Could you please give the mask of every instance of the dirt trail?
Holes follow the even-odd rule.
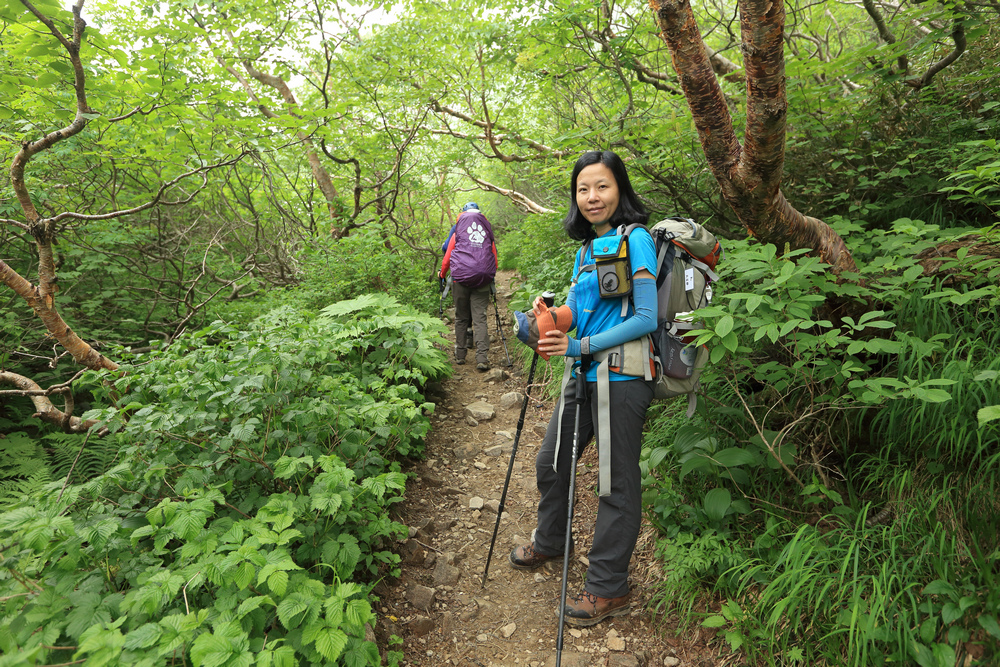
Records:
[[[534,462],[553,404],[541,399],[548,370],[543,361],[538,363],[485,589],[482,578],[527,381],[528,366],[520,363],[505,303],[516,285],[512,274],[501,272],[497,278],[500,313],[513,366],[508,368],[503,343],[496,330],[496,314],[489,314],[491,371],[477,373],[474,363],[455,366],[455,373],[428,398],[437,404],[426,446],[426,459],[411,468],[417,478],[408,482],[406,500],[399,507],[399,520],[410,527],[410,539],[401,545],[402,573],[399,580],[386,581],[376,591],[382,600],[378,604],[380,645],[392,633],[403,638],[404,665],[448,665],[490,667],[538,667],[555,664],[558,601],[561,584],[561,566],[547,565],[535,572],[516,571],[507,563],[512,547],[529,539],[533,528],[538,497],[534,479]],[[628,616],[610,618],[588,629],[565,628],[561,663],[567,667],[615,666],[620,667],[698,666],[716,664],[701,632],[677,638],[671,619],[663,619],[647,608],[658,577],[657,563],[652,557],[654,531],[645,524],[631,565],[632,611]],[[579,462],[574,532],[578,538],[569,573],[570,595],[580,590],[596,514],[597,459],[593,446]],[[467,407],[479,400],[494,406],[493,418],[476,420],[468,416]]]

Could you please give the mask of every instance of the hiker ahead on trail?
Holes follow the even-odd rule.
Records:
[[[470,201],[463,208],[448,240],[439,275],[442,280],[451,272],[454,284],[452,292],[456,310],[455,331],[456,339],[455,356],[457,364],[464,364],[467,351],[466,333],[469,326],[473,327],[476,354],[477,370],[484,371],[489,369],[489,340],[487,328],[487,313],[497,267],[497,250],[491,225],[476,203]]]
[[[570,237],[585,244],[577,253],[573,269],[573,282],[567,300],[577,337],[570,337],[557,328],[538,333],[537,353],[577,358],[572,373],[585,373],[584,399],[576,405],[577,384],[564,377],[562,397],[552,416],[536,460],[536,478],[540,497],[534,542],[516,547],[509,556],[516,569],[533,569],[550,560],[562,561],[565,551],[575,423],[575,412],[579,411],[578,441],[581,451],[596,433],[599,453],[599,505],[584,589],[576,596],[566,600],[565,621],[572,625],[586,626],[629,611],[630,595],[627,573],[641,523],[641,475],[639,465],[642,429],[653,394],[649,365],[652,359],[647,335],[657,329],[656,254],[653,240],[646,227],[648,214],[634,192],[623,163],[615,153],[594,151],[582,154],[571,173],[570,210],[563,224]],[[619,228],[638,224],[628,235],[619,235]],[[540,296],[533,307],[536,314],[544,309]]]

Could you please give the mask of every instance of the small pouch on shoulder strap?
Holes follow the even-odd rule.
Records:
[[[626,297],[632,293],[632,276],[628,250],[628,236],[621,234],[594,239],[592,243],[592,254],[596,267],[600,289],[600,297],[605,299]]]

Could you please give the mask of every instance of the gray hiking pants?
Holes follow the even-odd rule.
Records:
[[[478,288],[469,288],[455,281],[452,290],[456,311],[455,330],[456,342],[455,353],[456,359],[465,359],[467,351],[467,330],[471,324],[473,328],[477,363],[488,363],[489,341],[487,323],[488,308],[491,294],[490,283]]]
[[[585,589],[595,595],[607,598],[621,597],[628,592],[628,567],[641,527],[641,475],[639,465],[643,424],[654,393],[650,384],[640,379],[610,382],[611,428],[611,495],[600,497],[592,548],[589,553]],[[534,545],[536,550],[545,555],[562,555],[565,546],[570,470],[576,408],[576,380],[571,380],[566,387],[558,471],[552,468],[559,415],[558,405],[554,412],[536,460],[536,476],[540,499]],[[587,399],[580,406],[579,454],[593,438],[597,418],[596,383],[587,383]]]

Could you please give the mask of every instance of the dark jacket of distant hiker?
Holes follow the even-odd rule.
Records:
[[[443,259],[440,274],[443,278],[451,270],[454,281],[471,288],[481,287],[493,281],[497,268],[497,252],[492,228],[486,217],[479,210],[470,210],[460,214]]]

